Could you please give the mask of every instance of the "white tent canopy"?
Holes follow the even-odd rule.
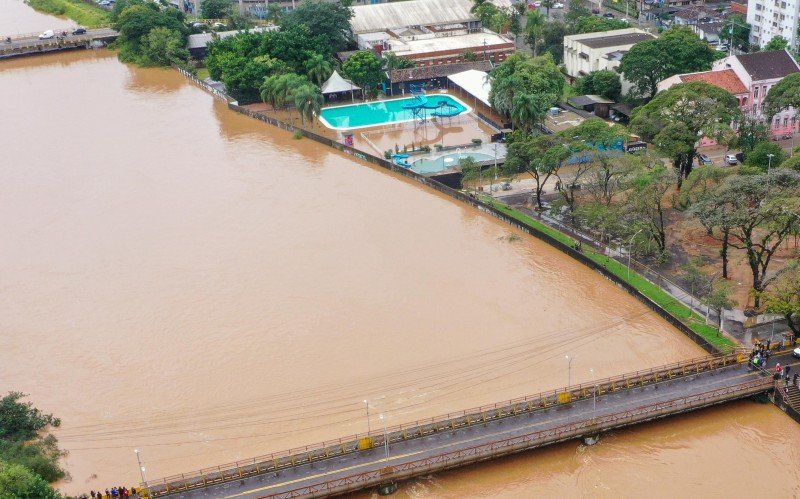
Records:
[[[354,85],[351,81],[344,78],[336,71],[334,71],[327,81],[322,85],[321,92],[323,94],[329,94],[343,92],[347,92],[356,90],[360,90],[360,87]]]
[[[471,69],[469,70],[454,74],[447,77],[450,81],[486,105],[491,107],[489,100],[489,94],[491,85],[487,78],[487,72]]]

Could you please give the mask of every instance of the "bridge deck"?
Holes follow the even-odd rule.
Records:
[[[572,402],[541,407],[516,414],[512,411],[497,417],[443,429],[441,425],[431,432],[419,431],[421,436],[408,438],[396,430],[390,431],[389,458],[387,462],[382,436],[373,439],[372,448],[328,458],[312,460],[266,473],[243,474],[241,478],[226,476],[226,481],[183,491],[172,491],[168,497],[190,498],[207,497],[253,498],[262,497],[317,497],[374,486],[389,477],[396,479],[406,478],[573,438],[691,410],[765,391],[773,387],[771,377],[748,369],[746,365],[733,360],[698,372],[683,373],[674,377],[651,378],[651,382],[633,386],[615,386],[604,380],[598,382],[599,389],[596,399],[583,388],[569,390],[575,397]],[[164,489],[150,484],[156,495],[163,495]],[[786,355],[775,358],[782,363],[790,359]]]
[[[69,50],[77,48],[85,48],[94,41],[111,41],[117,38],[118,34],[115,30],[108,28],[89,29],[85,34],[73,35],[68,31],[67,37],[39,40],[38,33],[13,36],[10,42],[0,39],[0,58],[5,58],[64,50]]]

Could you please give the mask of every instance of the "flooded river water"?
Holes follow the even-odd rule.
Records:
[[[230,111],[172,70],[139,69],[120,64],[111,52],[87,51],[0,62],[0,94],[2,98],[0,189],[0,392],[23,390],[37,406],[64,419],[58,434],[73,479],[61,486],[69,493],[139,481],[134,449],[139,449],[150,479],[367,430],[364,399],[369,399],[373,429],[384,412],[391,424],[466,408],[590,379],[590,368],[600,377],[703,355],[699,348],[618,288],[545,244],[422,187]],[[800,427],[774,408],[746,402],[612,435],[590,450],[574,443],[412,482],[401,493],[414,497],[573,495],[716,495],[720,491],[776,492],[782,497],[800,494]],[[575,357],[570,372],[564,355]]]

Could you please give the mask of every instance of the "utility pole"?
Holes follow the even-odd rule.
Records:
[[[387,431],[386,426],[386,422],[385,418],[383,414],[380,414],[380,420],[381,420],[383,424],[384,434],[384,443],[386,459],[386,460],[388,464],[389,458],[388,434]]]
[[[366,399],[362,401],[365,405],[366,409],[366,415],[368,427],[368,437],[371,432],[370,422],[369,409],[369,405],[367,400]]]
[[[137,448],[134,451],[136,455],[140,473],[142,483],[145,487],[147,486],[147,482],[145,472],[145,468],[142,464],[140,458],[140,452]]]

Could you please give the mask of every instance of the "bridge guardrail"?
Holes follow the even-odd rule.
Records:
[[[595,393],[600,394],[643,386],[709,371],[746,362],[748,358],[744,350],[725,355],[699,358],[634,372],[523,397],[394,426],[387,428],[387,436],[390,443],[421,437],[433,433],[452,430],[567,403],[590,397]],[[176,491],[184,491],[264,473],[273,472],[302,464],[319,461],[383,445],[383,432],[374,431],[370,433],[357,434],[321,443],[274,453],[179,475],[170,476],[143,484],[153,497],[160,497]]]
[[[756,393],[774,386],[770,377],[763,377],[755,380],[698,394],[653,404],[557,427],[454,451],[393,466],[389,466],[294,489],[262,496],[258,499],[283,499],[338,494],[430,472],[443,470],[465,464],[571,439],[606,429],[621,427],[711,405]]]

